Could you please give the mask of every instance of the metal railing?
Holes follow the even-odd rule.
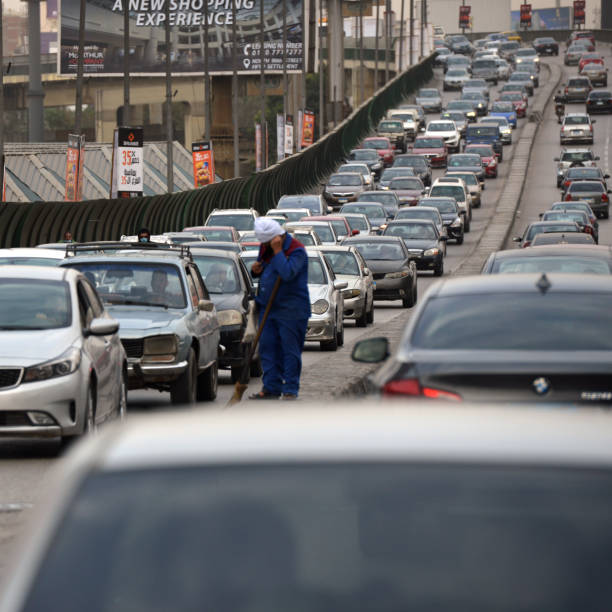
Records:
[[[295,154],[263,171],[246,177],[227,180],[202,188],[171,194],[125,199],[105,199],[76,202],[54,202],[8,203],[0,205],[0,247],[22,247],[59,241],[68,229],[77,241],[115,240],[123,234],[131,235],[145,225],[153,234],[181,230],[184,226],[201,225],[213,209],[244,208],[254,207],[262,214],[275,206],[282,195],[305,193],[317,187],[333,173],[342,159],[366,137],[372,132],[388,110],[398,105],[433,76],[433,54],[400,74],[379,90],[332,131],[303,151]]]

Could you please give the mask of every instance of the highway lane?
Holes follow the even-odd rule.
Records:
[[[48,470],[55,462],[57,447],[56,442],[42,442],[4,441],[0,447],[0,546],[0,582],[11,560],[10,547],[23,523],[30,506],[36,503],[41,484],[45,482]],[[460,246],[449,243],[444,273],[449,274],[458,268],[477,243],[493,212],[494,205],[501,192],[511,162],[514,145],[504,147],[504,162],[500,165],[499,179],[487,179],[482,208],[473,210],[472,231],[466,235],[464,243]],[[141,413],[161,409],[171,409],[169,394],[155,391],[135,391],[129,393],[129,411]],[[376,302],[374,329],[383,335],[389,322],[399,316],[408,319],[411,311],[401,308],[401,302]],[[221,373],[217,402],[195,408],[202,409],[211,406],[224,407],[234,390],[227,373]],[[338,351],[345,356],[357,340],[373,328],[356,328],[353,323],[346,323],[345,346]],[[316,367],[322,356],[331,353],[321,353],[317,344],[307,344],[304,356],[304,368]],[[423,273],[418,279],[418,289],[420,296],[434,280],[430,273]],[[260,380],[252,379],[248,392],[256,391],[261,385]],[[434,86],[441,88],[442,71],[437,68]],[[458,92],[443,93],[446,100],[458,97]],[[525,120],[521,120],[514,136],[515,143]],[[550,158],[540,168],[550,172]],[[434,170],[434,177],[442,175],[444,170]],[[244,406],[256,405],[256,402],[243,402]],[[429,115],[427,119],[436,119],[438,115]],[[491,93],[491,99],[495,98],[495,87]]]

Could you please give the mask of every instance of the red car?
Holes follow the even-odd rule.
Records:
[[[416,138],[414,142],[410,147],[412,153],[422,155],[428,159],[431,167],[445,168],[447,166],[448,152],[448,148],[443,138],[435,137],[428,137],[422,136]]]
[[[504,93],[499,97],[499,101],[507,101],[512,102],[518,118],[523,118],[526,116],[527,106],[527,102],[524,98],[523,94],[519,91],[515,92],[508,92]]]
[[[352,230],[348,222],[345,217],[337,215],[326,215],[322,216],[309,216],[301,218],[300,221],[303,222],[322,221],[329,222],[333,227],[338,237],[343,238],[359,234],[359,230]]]
[[[498,163],[496,154],[491,145],[485,144],[470,144],[465,147],[464,153],[472,153],[480,155],[485,172],[485,177],[497,178],[498,174]]]
[[[395,156],[395,150],[389,139],[385,137],[369,137],[364,140],[361,146],[361,148],[375,149],[383,162],[384,166],[388,167],[393,164]]]
[[[604,62],[603,58],[600,54],[594,53],[586,53],[581,56],[579,63],[578,70],[580,73],[584,67],[588,64],[599,64],[603,66]]]

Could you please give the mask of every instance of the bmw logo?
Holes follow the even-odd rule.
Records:
[[[540,395],[544,395],[548,393],[551,387],[551,383],[547,378],[543,377],[539,377],[533,381],[532,385],[534,390],[536,394]]]

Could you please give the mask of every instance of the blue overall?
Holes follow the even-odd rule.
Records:
[[[302,364],[301,358],[308,321],[311,311],[307,281],[308,275],[308,259],[304,246],[288,234],[284,234],[282,252],[275,255],[261,248],[258,259],[264,267],[260,275],[258,294],[256,298],[261,320],[276,280],[280,275],[281,283],[261,335],[259,349],[263,370],[263,387],[266,392],[274,395],[289,394],[297,396]]]

